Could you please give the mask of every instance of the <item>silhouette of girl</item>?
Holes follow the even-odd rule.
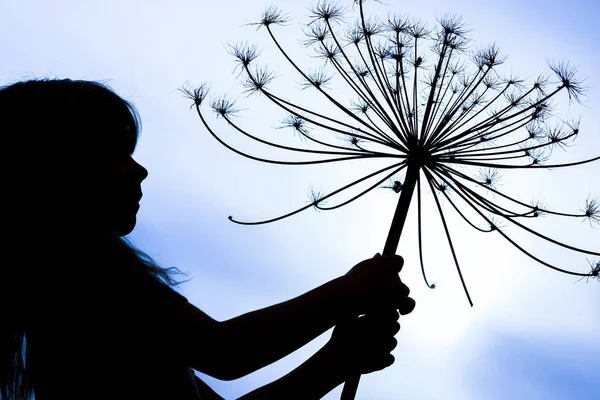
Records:
[[[0,128],[3,152],[3,262],[0,268],[0,399],[63,399],[162,399],[175,400],[222,399],[194,374],[194,370],[222,380],[233,380],[260,369],[296,350],[335,325],[328,343],[300,366],[278,380],[244,395],[240,399],[319,399],[352,375],[380,370],[392,364],[399,314],[409,314],[415,306],[408,289],[399,279],[402,257],[376,257],[359,263],[346,274],[291,300],[223,321],[214,320],[175,291],[177,268],[163,268],[124,238],[134,229],[142,193],[141,184],[149,172],[132,158],[141,124],[134,106],[105,85],[95,82],[64,79],[35,79],[0,87]]]

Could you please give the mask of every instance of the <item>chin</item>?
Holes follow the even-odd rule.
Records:
[[[125,223],[120,225],[113,230],[113,232],[119,236],[123,236],[127,235],[133,231],[136,225],[136,219],[134,218],[131,222]]]

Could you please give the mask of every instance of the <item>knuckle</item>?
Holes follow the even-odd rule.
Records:
[[[402,291],[402,294],[403,292],[404,296],[408,296],[410,293],[410,289],[406,284],[402,283],[400,283]]]
[[[401,315],[405,315],[411,313],[414,309],[416,304],[414,300],[415,299],[409,298],[411,297],[406,297],[403,301],[399,311]]]
[[[387,359],[387,366],[391,366],[395,361],[395,357],[394,356],[390,354]]]

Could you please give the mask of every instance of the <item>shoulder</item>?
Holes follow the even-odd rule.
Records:
[[[144,271],[140,275],[137,279],[137,281],[132,289],[137,289],[142,294],[149,297],[159,299],[164,301],[177,303],[180,302],[188,302],[188,299],[184,295],[180,293],[172,286],[149,273]]]

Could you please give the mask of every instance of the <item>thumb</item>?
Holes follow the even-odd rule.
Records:
[[[399,273],[402,269],[404,264],[404,260],[402,256],[394,254],[394,255],[389,257],[390,262],[395,273]]]

